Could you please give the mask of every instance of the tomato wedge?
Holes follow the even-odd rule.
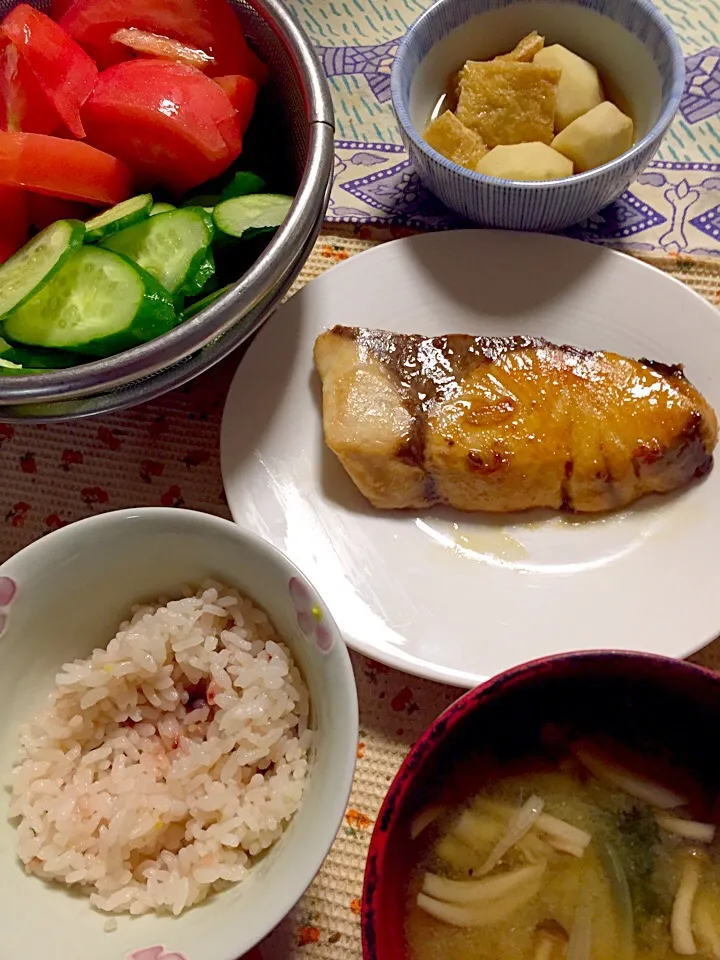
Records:
[[[214,64],[208,67],[208,75],[224,75],[236,73],[263,80],[266,67],[248,47],[240,22],[227,0],[75,0],[61,17],[59,23],[93,58],[101,70],[130,58],[131,53],[120,44],[113,42],[112,37],[120,29],[132,27],[185,43],[201,50],[213,58]]]
[[[68,10],[74,1],[75,0],[51,0],[50,6],[47,14],[55,21],[58,21],[63,14]]]
[[[134,173],[140,186],[149,187],[160,184],[179,194],[222,173],[240,153],[242,144],[238,115],[226,95],[216,83],[194,68],[159,60],[139,59],[117,65],[103,72],[82,113],[88,142],[123,160]]]
[[[70,219],[83,221],[91,217],[93,213],[93,208],[86,204],[61,198],[33,193],[28,193],[29,221],[37,230],[41,230],[58,220]]]
[[[26,191],[16,188],[0,186],[0,209],[2,213],[0,220],[0,263],[3,263],[26,242],[29,229],[28,200]]]
[[[32,133],[0,132],[0,185],[26,188],[34,192],[102,205],[111,205],[127,198],[132,193],[132,180],[129,170],[121,161],[85,143]]]
[[[0,27],[3,33],[17,48],[65,125],[77,137],[84,137],[84,132],[80,118],[80,108],[87,98],[97,81],[98,71],[93,61],[70,36],[47,16],[27,4],[19,4],[5,17]]]
[[[20,55],[16,46],[9,42],[0,32],[0,130],[22,131],[46,134],[53,133],[60,124],[60,118],[47,97],[32,71]]]
[[[215,81],[225,93],[237,112],[239,120],[241,133],[245,133],[252,117],[259,86],[253,79],[239,75],[221,77],[214,77]]]

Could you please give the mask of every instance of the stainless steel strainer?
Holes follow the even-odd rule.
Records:
[[[268,141],[287,182],[287,191],[296,194],[289,216],[260,257],[227,293],[202,312],[156,340],[112,357],[73,368],[24,377],[0,378],[0,420],[10,421],[74,419],[121,409],[154,398],[191,379],[227,355],[260,328],[289,287],[308,256],[319,231],[328,202],[333,166],[333,111],[327,82],[309,39],[280,0],[233,0],[248,37],[270,68],[271,76],[258,102],[264,128],[272,134]],[[0,0],[0,17],[15,5],[11,0]]]

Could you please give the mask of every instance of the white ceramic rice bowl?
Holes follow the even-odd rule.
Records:
[[[183,960],[236,960],[267,935],[296,903],[317,872],[332,843],[344,814],[354,771],[357,737],[357,699],[351,664],[344,643],[322,600],[293,564],[270,545],[225,520],[191,511],[147,507],[105,514],[72,524],[30,545],[0,567],[0,777],[4,788],[18,750],[18,725],[36,714],[62,663],[88,655],[95,646],[105,646],[134,603],[176,591],[183,583],[197,584],[209,577],[240,590],[265,609],[292,653],[310,690],[312,725],[317,732],[301,807],[280,840],[242,882],[175,917],[151,914],[135,918],[120,915],[116,932],[104,932],[105,916],[91,908],[87,897],[27,875],[15,854],[16,831],[7,818],[9,792],[0,791],[0,889],[2,896],[0,955],[4,960]],[[323,629],[318,640],[317,619],[299,616],[298,587],[301,594],[320,616]]]

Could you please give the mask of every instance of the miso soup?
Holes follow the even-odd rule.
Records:
[[[408,891],[406,934],[408,960],[663,960],[681,955],[720,959],[720,856],[716,849],[711,803],[685,784],[662,784],[637,773],[595,744],[585,744],[553,763],[526,762],[489,781],[480,790],[467,793],[461,802],[428,807],[416,817],[412,831],[416,859]]]

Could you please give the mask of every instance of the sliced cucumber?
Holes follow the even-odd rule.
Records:
[[[0,362],[5,361],[24,369],[33,368],[44,370],[68,368],[86,362],[86,359],[78,354],[55,349],[44,350],[40,348],[26,348],[9,344],[0,338]]]
[[[182,321],[188,320],[206,308],[231,288],[234,284],[229,284],[213,291],[201,299],[189,305],[182,311],[181,318]]]
[[[153,197],[149,194],[143,194],[131,198],[116,205],[86,222],[86,240],[94,242],[106,239],[119,231],[144,220],[148,217],[153,206]]]
[[[215,262],[213,252],[210,246],[206,248],[205,255],[197,263],[193,270],[191,270],[185,283],[181,289],[180,293],[184,296],[193,296],[202,292],[204,288],[215,273]]]
[[[202,195],[197,195],[190,198],[182,203],[182,208],[193,207],[200,207],[206,210],[212,210],[221,198],[216,194],[204,194]]]
[[[12,362],[4,357],[0,356],[0,373],[13,373],[22,372],[23,369],[21,364]]]
[[[56,273],[75,250],[81,246],[85,232],[85,224],[75,220],[62,220],[54,223],[44,229],[0,266],[0,319],[21,305],[35,294]]]
[[[26,368],[19,366],[8,367],[0,362],[0,377],[7,376],[20,376],[47,373],[47,371],[43,369]]]
[[[283,223],[293,202],[293,197],[277,194],[252,194],[224,201],[215,207],[213,217],[217,228],[224,233],[234,237],[242,237],[247,239],[262,232],[274,231]]]
[[[126,256],[148,272],[174,296],[196,293],[215,270],[209,249],[213,234],[212,217],[200,208],[188,207],[157,215],[118,233],[102,243],[103,247]]]
[[[36,368],[18,366],[8,367],[0,363],[0,377],[7,376],[15,376],[36,375],[46,373],[49,371],[44,368]]]
[[[253,173],[246,171],[238,171],[234,175],[231,181],[223,190],[219,199],[221,202],[226,200],[248,195],[264,193],[267,189],[265,183],[260,177]]]
[[[76,251],[62,268],[34,297],[12,313],[4,322],[3,334],[11,343],[48,348],[66,349],[90,356],[107,356],[152,339],[170,330],[178,322],[170,296],[150,275],[122,256],[100,247],[84,246]]]
[[[150,216],[155,216],[159,214],[173,211],[177,208],[172,204],[164,202],[156,202],[152,207],[150,211]]]

